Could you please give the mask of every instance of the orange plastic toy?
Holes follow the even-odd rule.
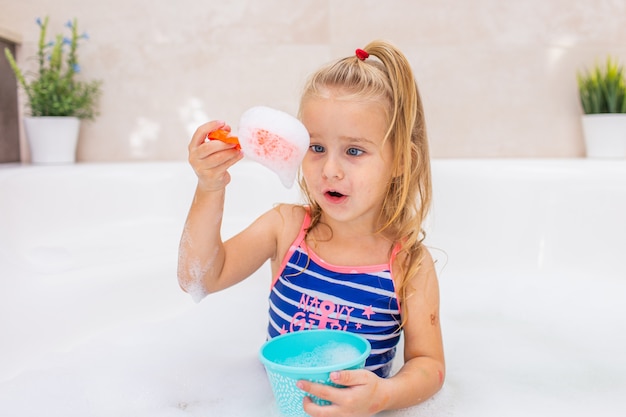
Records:
[[[236,144],[235,149],[240,150],[241,148],[238,138],[235,136],[230,136],[230,132],[225,130],[219,129],[208,134],[208,138],[212,140],[219,140],[225,143],[232,144]]]

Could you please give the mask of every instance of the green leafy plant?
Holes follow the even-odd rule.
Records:
[[[71,116],[83,119],[94,119],[97,114],[97,101],[101,94],[101,81],[97,80],[88,82],[78,80],[77,75],[80,71],[77,53],[78,44],[81,39],[88,39],[87,34],[78,35],[77,20],[69,21],[65,25],[70,31],[71,37],[67,38],[60,34],[56,35],[55,40],[51,42],[46,42],[46,34],[48,23],[48,16],[42,20],[37,18],[37,23],[40,27],[40,33],[38,45],[38,71],[34,73],[21,71],[9,49],[5,48],[4,52],[16,76],[18,83],[26,93],[31,116]]]
[[[618,113],[626,113],[626,81],[623,67],[620,65],[609,56],[607,59],[605,67],[595,66],[592,71],[580,72],[577,75],[577,79],[582,107],[585,114]]]

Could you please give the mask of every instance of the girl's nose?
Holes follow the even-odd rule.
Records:
[[[323,168],[322,174],[325,179],[341,179],[345,176],[340,162],[335,157],[329,156],[325,160]]]

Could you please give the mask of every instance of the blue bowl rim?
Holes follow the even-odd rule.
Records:
[[[361,335],[354,333],[345,331],[328,329],[311,329],[283,334],[268,340],[263,344],[259,350],[258,354],[261,361],[266,367],[273,371],[290,373],[309,374],[326,373],[338,370],[346,369],[350,369],[365,361],[369,357],[371,350],[371,345],[369,341]],[[263,353],[265,348],[272,343],[276,343],[286,338],[297,337],[299,333],[306,333],[304,332],[333,333],[341,333],[360,340],[365,343],[365,351],[357,358],[349,362],[338,365],[331,365],[316,367],[298,367],[281,364],[272,361],[266,358]]]

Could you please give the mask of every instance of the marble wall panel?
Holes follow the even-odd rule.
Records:
[[[307,75],[323,63],[349,54],[373,39],[387,39],[400,47],[411,61],[424,101],[433,157],[584,157],[575,73],[612,54],[626,63],[626,0],[530,0],[523,2],[492,0],[391,0],[382,2],[378,0],[272,0],[254,1],[180,0],[176,2],[65,0],[0,0],[0,27],[22,35],[23,43],[18,51],[21,65],[32,66],[39,29],[33,22],[38,16],[50,15],[52,33],[63,31],[66,20],[75,16],[91,37],[79,49],[84,76],[104,80],[104,90],[98,120],[82,125],[78,160],[85,161],[173,160],[186,158],[186,145],[196,126],[211,119],[222,119],[236,126],[240,114],[251,105],[264,104],[296,114],[300,90]],[[28,160],[28,150],[21,132],[22,158]]]

